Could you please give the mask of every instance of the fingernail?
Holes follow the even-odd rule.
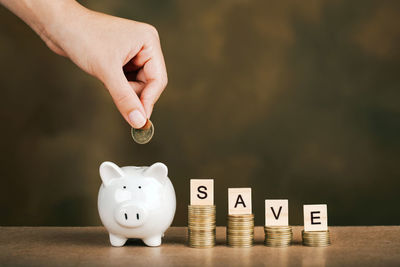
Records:
[[[146,120],[142,113],[140,111],[136,110],[133,110],[128,116],[129,119],[134,128],[139,128],[143,127],[146,122]]]

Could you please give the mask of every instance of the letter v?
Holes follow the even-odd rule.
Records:
[[[282,206],[280,206],[277,216],[276,214],[273,208],[272,206],[271,208],[272,212],[276,220],[278,220],[279,217],[282,209]]]

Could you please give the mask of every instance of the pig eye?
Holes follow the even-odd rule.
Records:
[[[126,186],[123,186],[123,189],[126,189]]]
[[[138,186],[139,189],[141,189],[141,186]]]

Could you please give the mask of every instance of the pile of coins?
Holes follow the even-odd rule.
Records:
[[[285,247],[290,246],[293,236],[292,230],[291,226],[265,226],[264,229],[265,235],[265,239],[264,243],[266,246],[273,247]]]
[[[216,225],[216,205],[188,205],[188,226],[189,246],[195,248],[210,248],[215,245]]]
[[[227,234],[227,242],[228,246],[233,247],[238,247],[242,248],[246,247],[250,247],[253,245],[254,235],[254,214],[244,214],[242,215],[228,215]]]
[[[307,246],[318,247],[323,247],[328,246],[331,244],[330,239],[330,235],[329,230],[325,231],[304,231],[303,229],[302,234],[303,245]]]

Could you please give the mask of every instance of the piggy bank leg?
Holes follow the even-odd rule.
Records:
[[[109,233],[109,236],[112,247],[113,246],[119,247],[124,245],[126,243],[127,239],[128,238],[126,238],[119,236]]]
[[[150,238],[144,238],[143,241],[147,246],[160,246],[161,244],[161,235],[157,235],[159,236],[148,237]]]

